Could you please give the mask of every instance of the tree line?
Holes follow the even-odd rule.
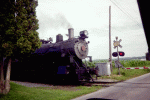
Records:
[[[39,27],[38,20],[36,15],[36,11],[35,11],[38,4],[37,0],[2,0],[0,4],[0,47],[0,93],[3,94],[7,94],[10,90],[10,86],[9,81],[10,83],[11,68],[11,64],[12,60],[17,59],[23,59],[23,57],[30,56],[30,54],[36,50],[38,48],[40,48],[41,44],[39,37],[39,32],[38,34],[37,30]],[[7,62],[7,69],[6,76],[4,79],[4,60],[8,61]]]

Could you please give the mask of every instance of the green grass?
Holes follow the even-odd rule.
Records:
[[[12,82],[9,84],[11,85],[11,89],[9,93],[6,95],[0,95],[0,100],[69,100],[76,97],[89,93],[90,93],[98,90],[103,87],[99,86],[94,86],[90,87],[84,86],[79,86],[73,87],[76,89],[70,90],[72,89],[67,90],[59,89],[51,89],[44,87],[32,88],[19,85]]]
[[[150,61],[146,61],[134,60],[120,60],[120,63],[125,67],[145,67],[143,66],[147,67],[150,67]],[[100,61],[87,62],[87,64],[89,67],[93,67],[94,65],[94,68],[96,63],[108,62],[108,60],[98,60]],[[112,62],[112,66],[114,67],[115,66],[114,59]],[[84,61],[84,63],[85,63],[85,62]]]
[[[113,71],[110,76],[103,76],[99,78],[102,79],[100,78],[104,79],[102,78],[106,79],[105,78],[118,80],[119,81],[123,81],[136,77],[140,76],[147,73],[150,73],[150,69],[124,69],[120,68],[120,74],[122,75],[118,75],[118,68],[113,68]]]
[[[146,61],[134,60],[121,60],[120,63],[125,67],[142,67],[147,66],[145,67],[150,67],[150,61]]]

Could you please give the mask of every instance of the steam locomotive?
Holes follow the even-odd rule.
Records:
[[[88,42],[84,39],[88,38],[88,32],[85,30],[80,32],[80,37],[79,35],[76,39],[74,36],[74,30],[75,29],[72,28],[68,29],[69,36],[68,40],[63,40],[63,36],[60,34],[59,33],[56,37],[56,43],[51,43],[51,41],[47,42],[48,41],[41,40],[42,43],[41,48],[37,49],[28,60],[27,60],[23,62],[18,62],[13,65],[12,64],[11,79],[14,80],[30,81],[39,82],[40,80],[43,82],[53,82],[64,81],[68,81],[68,80],[73,82],[78,81],[84,80],[88,81],[92,79],[91,74],[94,74],[94,69],[88,68],[84,63],[83,65],[82,59],[84,59],[88,57],[88,48],[89,40]]]

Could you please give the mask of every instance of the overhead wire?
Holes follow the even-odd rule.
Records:
[[[119,4],[118,3],[116,4],[116,2],[114,2],[116,0],[112,1],[112,0],[110,0],[120,11],[123,12],[126,16],[128,16],[132,21],[135,22],[137,26],[141,27],[140,24],[128,12],[126,12],[123,10],[118,6]],[[117,5],[118,4],[118,5]]]
[[[140,24],[136,19],[135,21],[135,17],[134,19],[125,9],[125,13],[128,13],[126,14],[130,16],[128,17],[131,17],[133,21],[134,21],[139,25]],[[117,2],[115,1],[117,0],[114,0],[121,8],[123,7]],[[137,13],[133,8],[132,10],[136,13]]]

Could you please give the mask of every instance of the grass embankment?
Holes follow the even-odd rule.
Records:
[[[103,87],[99,86],[91,86],[93,87],[80,86],[68,87],[66,86],[59,88],[55,86],[49,87],[37,87],[32,88],[19,85],[12,82],[9,84],[11,85],[11,89],[9,93],[6,95],[0,95],[0,100],[69,100],[71,99],[82,95],[85,94],[96,91],[97,90]]]

